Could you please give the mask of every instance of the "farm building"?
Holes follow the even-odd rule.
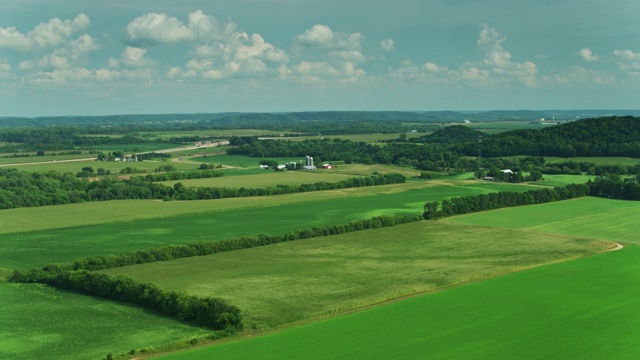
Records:
[[[508,169],[503,169],[505,170],[500,170],[502,173],[513,174],[512,170]]]
[[[334,165],[327,163],[322,165],[322,169],[333,169],[334,167]]]
[[[306,159],[306,166],[302,167],[306,170],[315,170],[317,169],[313,162],[313,157],[307,156]]]

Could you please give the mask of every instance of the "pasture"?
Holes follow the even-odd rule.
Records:
[[[565,186],[569,184],[580,184],[587,183],[589,179],[593,180],[596,176],[586,175],[562,175],[564,174],[556,175],[552,175],[544,174],[542,181],[531,183],[532,184],[554,187],[561,187]]]
[[[105,358],[109,352],[117,356],[134,350],[138,353],[144,348],[160,347],[206,334],[207,330],[186,325],[174,320],[152,314],[140,308],[54,289],[44,285],[34,284],[0,284],[0,296],[2,303],[0,310],[0,359],[76,359],[80,360]]]
[[[138,135],[147,138],[160,139],[167,140],[172,138],[189,137],[193,137],[197,136],[202,137],[220,137],[243,136],[282,136],[288,132],[254,129],[240,129],[212,130],[205,130],[183,131],[173,131],[151,132],[153,131],[145,132],[139,132]]]
[[[155,151],[175,148],[180,146],[173,143],[149,142],[150,143],[126,144],[102,145],[95,145],[91,147],[92,149],[99,150],[103,152],[122,151],[126,153],[133,153]]]
[[[24,164],[43,162],[83,159],[92,158],[94,159],[98,156],[95,154],[89,154],[85,152],[80,154],[66,155],[51,155],[39,156],[17,157],[0,157],[0,166],[9,167],[16,165],[20,166]]]
[[[364,306],[411,294],[427,292],[503,274],[527,267],[591,254],[613,246],[610,242],[580,239],[486,227],[453,225],[426,221],[392,227],[299,241],[224,253],[104,270],[108,275],[129,274],[141,282],[152,282],[164,289],[180,291],[199,296],[216,296],[224,298],[242,309],[247,326],[258,329],[266,329]]]
[[[426,201],[440,200],[454,196],[469,195],[499,191],[527,191],[529,187],[519,185],[499,184],[462,183],[454,186],[449,183],[423,182],[405,184],[304,193],[275,196],[181,202],[139,201],[119,201],[4,210],[0,221],[3,245],[0,249],[0,269],[23,269],[40,266],[53,262],[69,262],[85,256],[115,254],[172,244],[178,244],[206,240],[219,240],[242,236],[255,236],[262,233],[272,235],[329,224],[342,224],[351,221],[381,215],[420,214]]]
[[[545,162],[553,164],[553,163],[572,162],[586,162],[593,163],[596,165],[628,165],[632,166],[640,164],[640,159],[635,158],[621,157],[572,157],[568,158],[554,157],[545,157]]]
[[[276,333],[191,350],[162,357],[167,360],[227,359],[352,359],[356,358],[377,359],[555,359],[632,359],[640,357],[640,343],[636,340],[640,329],[640,287],[628,285],[640,283],[640,248],[633,246],[622,250],[527,270],[475,283],[409,299],[359,312],[287,329]]]

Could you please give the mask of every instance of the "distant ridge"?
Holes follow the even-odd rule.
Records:
[[[341,122],[354,121],[375,121],[431,123],[449,123],[462,122],[466,120],[477,122],[492,121],[526,120],[531,121],[543,118],[550,120],[554,119],[563,121],[608,116],[640,116],[640,110],[496,110],[492,111],[319,111],[297,112],[269,112],[247,113],[237,112],[215,113],[173,114],[133,114],[94,116],[65,116],[43,117],[0,117],[0,126],[101,126],[134,124],[139,125],[147,125],[173,123],[190,124],[223,124],[235,121],[254,122],[258,121],[286,123],[290,122],[313,121]]]

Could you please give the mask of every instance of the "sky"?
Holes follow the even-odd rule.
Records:
[[[0,0],[0,116],[35,116],[226,112],[277,112],[335,110],[399,110],[416,111],[459,110],[640,109],[640,1],[634,0],[386,0],[130,0],[126,1],[46,0]]]

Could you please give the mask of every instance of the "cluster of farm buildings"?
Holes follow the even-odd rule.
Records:
[[[295,162],[291,162],[277,165],[277,170],[292,169],[296,169],[301,168],[305,170],[318,170],[314,163],[313,157],[306,156],[305,163],[304,167],[302,164],[302,160]],[[321,165],[321,168],[326,170],[335,168],[334,164],[326,163]],[[260,169],[269,169],[269,165],[260,165]]]

